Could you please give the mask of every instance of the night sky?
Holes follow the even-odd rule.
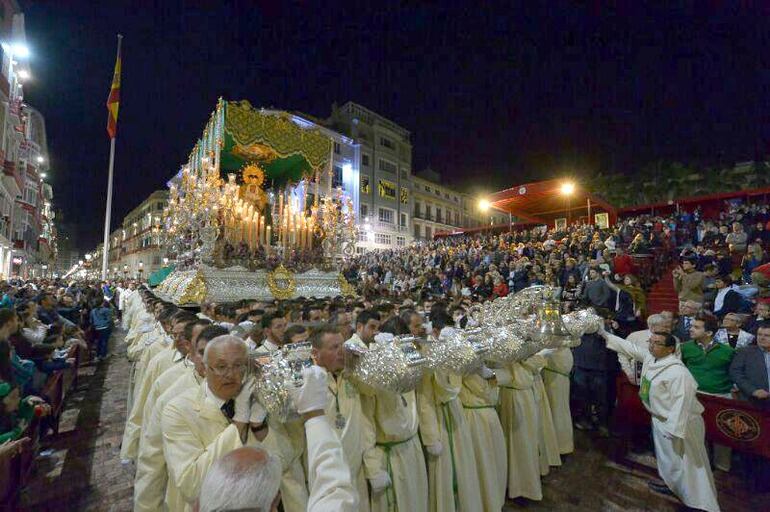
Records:
[[[327,117],[333,102],[356,101],[412,131],[414,170],[430,165],[455,185],[484,182],[490,189],[553,176],[590,174],[597,171],[631,173],[652,160],[673,159],[701,165],[715,165],[766,157],[770,138],[770,7],[748,10],[726,7],[695,10],[600,7],[605,2],[547,2],[548,9],[507,5],[499,7],[443,7],[404,2],[362,11],[361,3],[267,2],[205,2],[220,7],[190,8],[195,3],[167,0],[153,2],[23,1],[33,80],[25,87],[27,101],[46,117],[55,200],[64,220],[77,223],[80,249],[89,250],[101,240],[109,147],[106,131],[106,102],[114,64],[117,32],[124,34],[122,90],[117,143],[113,229],[130,209],[167,180],[185,160],[219,96]],[[739,2],[712,2],[730,6]]]

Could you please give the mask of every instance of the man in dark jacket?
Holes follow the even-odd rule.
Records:
[[[609,436],[608,425],[610,404],[609,381],[614,378],[614,369],[618,366],[617,355],[608,349],[604,340],[599,334],[584,334],[581,338],[581,345],[573,349],[574,369],[572,384],[575,395],[582,403],[582,409],[575,424],[576,428],[583,430],[589,430],[598,429],[602,436]]]
[[[760,326],[757,332],[757,344],[742,348],[737,351],[731,363],[728,374],[738,387],[743,397],[759,407],[770,408],[770,326]]]

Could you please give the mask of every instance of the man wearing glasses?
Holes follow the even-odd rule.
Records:
[[[650,334],[648,350],[607,332],[602,328],[598,333],[606,340],[608,348],[643,363],[641,373],[640,398],[652,416],[653,437],[659,473],[665,484],[652,481],[648,482],[649,487],[656,492],[677,496],[686,506],[711,512],[719,512],[715,486],[705,446],[705,427],[702,417],[703,407],[696,398],[697,383],[687,368],[675,355],[676,339],[670,334]]]
[[[168,403],[161,414],[161,427],[163,435],[163,448],[169,475],[169,485],[174,485],[188,505],[184,509],[189,510],[199,493],[201,483],[211,465],[218,459],[232,450],[247,445],[258,445],[266,434],[264,410],[258,402],[252,398],[252,383],[246,379],[249,361],[247,348],[242,339],[228,334],[211,340],[206,346],[203,358],[207,376],[200,386],[189,389]]]

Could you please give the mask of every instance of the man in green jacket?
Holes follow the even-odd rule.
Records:
[[[728,372],[736,350],[726,344],[722,344],[712,339],[718,328],[718,322],[715,316],[705,312],[697,315],[693,321],[690,330],[691,341],[681,344],[681,359],[696,380],[699,392],[720,396],[726,398],[732,398],[733,381]],[[714,464],[719,470],[730,471],[731,452],[730,447],[714,444]]]

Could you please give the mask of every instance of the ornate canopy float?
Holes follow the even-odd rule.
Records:
[[[253,108],[248,101],[227,101],[220,99],[202,135],[191,152],[188,162],[170,182],[169,202],[162,219],[163,243],[169,256],[175,263],[175,270],[158,286],[158,293],[179,304],[198,304],[205,301],[220,302],[251,298],[266,300],[300,297],[325,297],[352,293],[352,288],[335,269],[340,260],[355,253],[357,231],[352,200],[339,188],[332,188],[332,166],[333,139],[313,123],[300,123],[291,113]]]

